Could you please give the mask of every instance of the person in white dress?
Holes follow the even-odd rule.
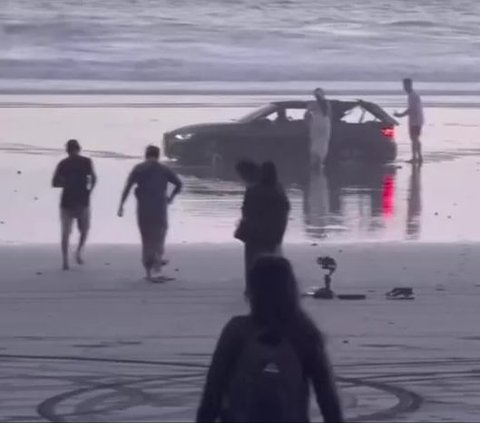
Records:
[[[314,91],[315,101],[310,101],[307,107],[307,119],[309,127],[310,145],[310,162],[312,167],[317,169],[324,165],[328,156],[331,133],[331,107],[329,102],[325,97],[325,92],[320,88],[318,88]]]

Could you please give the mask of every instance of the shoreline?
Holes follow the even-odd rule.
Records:
[[[235,81],[189,81],[167,81],[103,80],[7,79],[0,78],[0,95],[107,95],[111,96],[120,95],[144,95],[148,96],[165,95],[205,95],[209,96],[224,95],[244,96],[249,95],[311,95],[311,91],[319,85],[323,86],[330,96],[345,96],[372,95],[389,96],[402,94],[400,82],[396,80],[387,80],[377,81],[373,80],[357,81],[328,80],[316,81],[305,80],[295,81]],[[467,81],[425,81],[417,80],[416,85],[423,95],[431,96],[444,95],[463,96],[467,95],[476,96],[480,95],[480,84],[477,80]]]

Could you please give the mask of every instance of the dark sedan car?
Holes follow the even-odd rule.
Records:
[[[210,164],[220,160],[235,160],[243,158],[258,160],[307,160],[309,149],[308,127],[305,118],[309,102],[305,101],[281,101],[271,103],[262,107],[235,122],[198,124],[180,128],[164,134],[164,146],[167,157],[178,160],[186,164]],[[399,123],[376,104],[360,100],[352,101],[331,100],[332,110],[332,136],[327,161],[331,162],[354,159],[383,163],[395,160],[397,151],[395,140],[395,127]]]

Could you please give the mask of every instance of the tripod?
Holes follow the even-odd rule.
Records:
[[[317,262],[321,267],[323,269],[329,271],[324,277],[324,282],[325,286],[323,288],[319,288],[314,294],[314,298],[333,299],[335,295],[331,288],[332,280],[332,274],[336,271],[337,267],[337,263],[333,258],[329,257],[318,257]]]

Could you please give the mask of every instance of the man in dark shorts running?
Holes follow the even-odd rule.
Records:
[[[145,268],[147,280],[160,281],[160,275],[162,267],[165,263],[164,259],[165,241],[168,225],[167,207],[181,191],[182,183],[178,176],[170,169],[159,162],[160,150],[157,146],[148,146],[145,153],[145,161],[135,166],[128,178],[122,196],[117,216],[122,217],[124,213],[124,204],[133,186],[136,185],[135,193],[137,200],[137,218],[142,241],[142,261]],[[174,186],[172,193],[168,195],[168,183]]]
[[[80,155],[81,147],[77,140],[69,140],[66,145],[66,150],[68,157],[64,159],[58,164],[53,177],[52,187],[63,189],[60,205],[61,225],[62,238],[61,243],[62,248],[63,270],[69,270],[69,241],[72,230],[73,223],[76,219],[80,234],[79,243],[76,252],[76,260],[79,265],[84,263],[82,255],[87,238],[90,226],[90,195],[96,183],[96,177],[91,159],[84,157]]]

